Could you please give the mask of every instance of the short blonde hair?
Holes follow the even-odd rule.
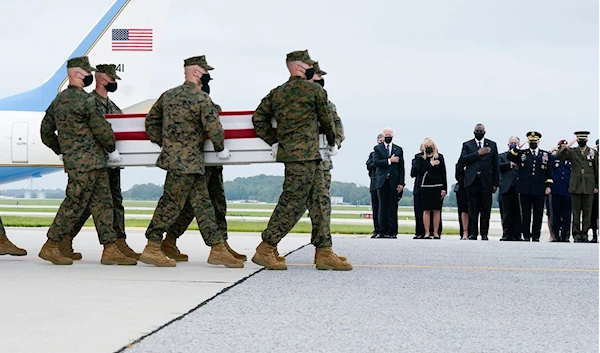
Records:
[[[427,137],[428,138],[425,138],[422,144],[423,148],[423,159],[425,159],[427,158],[427,154],[425,151],[426,147],[432,147],[433,151],[433,157],[436,159],[440,158],[439,157],[439,155],[437,147],[435,143],[431,138]]]

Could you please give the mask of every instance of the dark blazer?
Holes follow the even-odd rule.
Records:
[[[376,190],[375,183],[375,174],[376,168],[374,164],[374,153],[376,152],[371,152],[367,160],[366,165],[370,179],[370,191],[374,191]]]
[[[518,165],[511,168],[508,158],[509,151],[499,154],[499,169],[500,173],[499,178],[499,194],[505,194],[510,189],[517,177],[519,168]]]
[[[413,190],[413,194],[415,195],[420,194],[421,188],[422,178],[422,174],[418,173],[417,172],[416,163],[416,159],[420,157],[423,153],[419,153],[414,156],[414,157],[411,162],[411,169],[410,174],[411,178],[415,178],[415,182]]]
[[[390,189],[396,189],[398,185],[405,185],[405,171],[403,155],[403,149],[399,146],[392,143],[391,150],[391,155],[399,156],[399,162],[388,164],[388,157],[385,143],[381,143],[374,147],[374,164],[376,168],[375,179],[375,188],[377,189],[382,188],[387,178],[389,178],[390,184]]]
[[[421,185],[431,185],[442,184],[442,190],[448,191],[447,179],[446,172],[446,168],[444,158],[442,154],[440,154],[438,159],[440,163],[436,166],[432,166],[430,162],[431,156],[424,160],[421,153],[416,160],[416,169],[418,173],[422,175],[421,180]]]
[[[455,165],[455,178],[457,182],[454,187],[454,191],[457,192],[462,188],[466,188],[464,186],[464,178],[465,174],[464,165],[460,164],[458,161]]]
[[[517,179],[516,189],[517,193],[528,195],[544,196],[546,187],[551,187],[553,183],[552,174],[552,165],[550,159],[550,153],[540,149],[535,157],[530,149],[522,150],[515,149],[506,157],[510,160],[519,165],[519,171]]]
[[[488,147],[491,149],[490,153],[480,156],[478,153],[478,147],[474,139],[472,139],[463,143],[459,163],[467,166],[464,182],[465,187],[471,186],[479,173],[480,175],[482,188],[486,191],[493,192],[493,186],[499,187],[499,172],[498,151],[496,143],[494,141],[487,139],[484,140],[484,147]]]

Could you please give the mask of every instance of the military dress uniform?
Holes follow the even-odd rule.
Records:
[[[598,189],[598,159],[597,152],[593,149],[584,145],[584,147],[578,147],[570,148],[567,146],[562,146],[558,149],[556,157],[560,161],[570,160],[572,164],[572,170],[569,185],[569,192],[571,193],[573,216],[572,234],[575,242],[588,242],[588,237],[587,232],[591,224],[591,216],[594,191]],[[579,131],[575,133],[579,141],[587,141],[589,131]]]
[[[256,134],[271,146],[278,143],[276,160],[285,164],[285,173],[282,193],[266,228],[262,233],[262,239],[252,260],[256,263],[269,269],[286,270],[285,259],[277,256],[277,245],[300,219],[308,208],[315,206],[314,215],[311,219],[313,229],[317,229],[317,235],[313,241],[317,254],[317,269],[352,270],[350,263],[340,261],[331,249],[330,218],[329,212],[330,202],[326,188],[319,150],[319,125],[326,137],[329,146],[335,146],[336,140],[334,125],[328,104],[327,93],[322,88],[300,76],[291,76],[287,82],[272,90],[261,102],[252,116],[252,120]],[[311,60],[307,51],[295,51],[287,55],[286,62],[303,62],[308,65],[314,65],[315,61]],[[277,130],[273,129],[272,124],[273,118],[277,123]]]
[[[127,256],[135,259],[139,259],[140,254],[133,251],[126,243],[125,222],[123,200],[121,189],[120,176],[120,168],[116,167],[110,167],[106,169],[108,175],[109,185],[113,202],[113,228],[117,236],[117,245],[122,253]],[[66,255],[69,254],[74,260],[81,259],[81,254],[73,252],[72,245],[72,240],[82,229],[91,214],[91,210],[87,208],[78,222],[74,224],[67,237],[61,244],[64,247],[60,250]],[[95,90],[90,93],[88,99],[102,115],[111,114],[122,114],[121,110],[110,98],[102,96]],[[101,64],[96,66],[97,72],[104,73],[116,81],[122,79],[116,74],[116,64]]]
[[[516,187],[521,207],[521,231],[525,241],[531,241],[538,242],[540,238],[544,207],[545,195],[546,188],[551,187],[553,183],[550,161],[550,153],[538,148],[534,150],[530,148],[524,150],[520,150],[515,146],[507,156],[508,160],[519,165]],[[538,142],[542,135],[538,132],[533,131],[526,134],[530,142]]]
[[[599,216],[599,192],[595,192],[593,197],[591,222],[592,236],[593,236],[591,242],[596,243],[598,242]],[[599,147],[598,149],[599,140],[597,139],[595,144],[596,146],[594,150],[596,151],[596,155],[598,155]]]
[[[205,178],[204,155],[204,132],[208,134],[217,152],[224,151],[224,132],[218,116],[218,111],[208,95],[194,82],[187,81],[181,85],[168,90],[162,94],[152,107],[146,117],[145,126],[149,140],[162,147],[156,163],[158,167],[167,171],[163,192],[146,233],[148,242],[140,258],[142,262],[162,267],[174,267],[177,261],[167,258],[161,250],[163,234],[167,232],[177,220],[188,202],[192,207],[205,243],[212,248],[207,263],[237,268],[243,267],[243,262],[232,257],[225,247],[223,236],[219,233],[215,218],[215,212],[209,196]],[[199,66],[207,70],[214,69],[207,64],[205,56],[199,56],[184,60],[184,67]]]
[[[571,230],[571,217],[572,213],[571,194],[568,192],[571,173],[571,162],[567,160],[562,161],[557,159],[554,154],[550,156],[550,162],[552,170],[553,183],[551,201],[549,207],[552,211],[551,214],[552,228],[555,242],[569,242]]]
[[[66,190],[66,197],[62,203],[47,233],[48,240],[40,252],[40,257],[56,264],[72,264],[72,260],[61,255],[57,245],[72,231],[72,226],[81,220],[87,208],[91,211],[101,244],[105,244],[105,253],[109,244],[114,244],[117,239],[113,226],[113,205],[106,168],[107,164],[106,152],[112,153],[116,150],[114,133],[110,124],[97,108],[84,89],[70,84],[67,89],[59,93],[49,106],[41,123],[41,141],[58,155],[63,155],[64,170],[68,175],[68,182]],[[96,70],[90,65],[87,57],[78,57],[68,61],[67,68],[80,68],[89,72]],[[126,264],[135,264],[134,258],[132,262]],[[114,255],[120,254],[117,250]]]

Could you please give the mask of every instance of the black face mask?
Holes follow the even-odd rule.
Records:
[[[475,131],[474,133],[475,139],[479,141],[482,140],[485,134],[484,132],[479,131]]]
[[[426,147],[425,151],[428,155],[429,154],[433,153],[433,148],[431,147]]]
[[[585,147],[587,143],[587,141],[578,141],[579,148],[580,147]]]
[[[206,86],[209,82],[211,79],[210,74],[208,73],[201,75],[200,81],[202,84],[202,85]]]
[[[306,80],[309,80],[313,78],[315,70],[313,69],[315,68],[309,68],[308,70],[307,68],[305,72]]]
[[[109,92],[115,92],[117,89],[117,82],[113,82],[111,83],[109,82],[104,86],[108,93]]]
[[[93,75],[92,74],[85,76],[83,79],[83,83],[84,87],[87,87],[92,84],[93,80]]]
[[[319,79],[321,80],[315,80],[314,82],[322,86],[323,88],[324,86],[324,78]]]
[[[201,90],[208,94],[210,94],[210,87],[208,83],[204,84],[203,83],[203,87],[202,85]]]
[[[536,142],[530,142],[529,145],[529,147],[533,150],[537,149],[538,145],[538,143]]]
[[[388,137],[384,137],[384,139],[385,143],[390,144],[392,141],[392,137],[390,136],[386,136]]]

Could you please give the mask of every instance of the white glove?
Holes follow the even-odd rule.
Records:
[[[278,148],[278,143],[274,143],[271,147],[272,151],[271,154],[274,160],[275,158],[276,160]]]
[[[63,154],[59,154],[58,157],[61,162],[63,161]]]
[[[227,147],[223,147],[225,148],[221,151],[216,153],[217,157],[220,159],[225,160],[230,158],[231,156],[231,154],[228,148]]]
[[[338,150],[337,144],[332,146],[327,146],[326,155],[331,156],[335,156],[337,154]]]
[[[120,162],[121,160],[122,159],[120,154],[116,148],[115,151],[112,152],[108,154],[108,161],[112,163]]]

